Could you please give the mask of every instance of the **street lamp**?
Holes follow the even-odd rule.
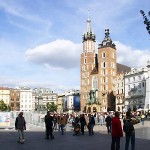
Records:
[[[146,28],[149,34],[150,34],[150,22],[145,14],[146,13],[142,10],[140,10],[140,13],[143,15],[144,23],[146,26]],[[149,10],[148,15],[150,18],[150,12]]]

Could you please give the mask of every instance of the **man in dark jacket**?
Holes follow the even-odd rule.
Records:
[[[115,112],[115,116],[116,117],[112,118],[112,137],[111,150],[120,150],[120,137],[123,137],[123,133],[120,119],[119,118],[119,113],[117,112]]]
[[[94,135],[94,133],[93,129],[95,125],[95,120],[93,115],[90,115],[89,118],[89,133],[90,137],[92,135]]]
[[[26,122],[23,116],[23,112],[20,112],[18,116],[15,121],[15,129],[18,130],[19,139],[18,142],[23,143],[24,143],[24,139],[25,141],[24,136],[24,130],[26,130]]]
[[[105,120],[108,133],[108,134],[111,133],[111,123],[112,119],[109,114],[108,114]]]
[[[45,119],[46,131],[46,139],[49,139],[49,135],[50,135],[52,140],[54,138],[53,135],[53,118],[48,110],[46,117],[45,115]]]
[[[86,124],[86,121],[83,113],[80,117],[81,128],[81,132],[83,136],[84,134],[84,128]]]
[[[131,138],[131,149],[134,150],[135,150],[135,132],[133,124],[134,124],[132,121],[131,117],[131,113],[128,111],[126,114],[126,119],[124,119],[123,123],[124,121],[123,130],[124,130],[126,139],[125,150],[128,150],[129,148],[129,143]]]

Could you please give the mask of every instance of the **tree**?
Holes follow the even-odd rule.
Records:
[[[57,110],[57,105],[54,104],[54,102],[50,102],[52,103],[47,103],[47,110],[53,112]]]
[[[145,26],[146,24],[146,28],[149,34],[150,34],[150,22],[145,14],[146,13],[142,10],[140,10],[141,15],[142,14],[144,21]],[[150,12],[149,10],[148,15],[150,18]]]
[[[5,111],[9,108],[8,107],[4,102],[2,99],[0,102],[0,111]]]

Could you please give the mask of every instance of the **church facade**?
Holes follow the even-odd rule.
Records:
[[[88,18],[87,23],[87,31],[83,36],[83,50],[81,54],[80,65],[80,93],[81,111],[88,113],[95,112],[104,112],[108,111],[115,110],[115,97],[114,92],[115,86],[115,82],[114,82],[118,72],[122,72],[122,71],[126,72],[130,71],[130,68],[126,66],[119,64],[117,64],[117,60],[116,51],[117,51],[116,46],[113,42],[110,37],[109,29],[105,29],[105,36],[103,40],[98,46],[98,53],[96,53],[95,45],[96,39],[96,35],[92,32],[91,27],[91,22],[90,18]]]

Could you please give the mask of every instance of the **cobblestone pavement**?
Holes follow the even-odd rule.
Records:
[[[18,137],[17,133],[14,129],[6,130],[0,130],[0,149],[3,150],[10,150],[8,149],[17,150],[60,150],[110,150],[111,140],[111,135],[108,135],[106,131],[106,127],[104,126],[96,125],[94,129],[95,131],[95,135],[93,136],[89,136],[87,131],[86,130],[84,137],[83,135],[77,136],[73,136],[73,132],[69,124],[67,127],[66,131],[64,135],[61,135],[61,133],[57,131],[54,132],[55,138],[54,140],[45,140],[45,132],[44,134],[45,129],[38,127],[32,126],[28,127],[27,131],[25,133],[26,140],[24,144],[19,144],[16,142]],[[142,124],[135,125],[136,133],[136,149],[134,150],[149,150],[150,148],[150,121],[146,121],[144,126],[140,125]],[[125,141],[125,137],[121,138],[121,150],[124,150]]]

